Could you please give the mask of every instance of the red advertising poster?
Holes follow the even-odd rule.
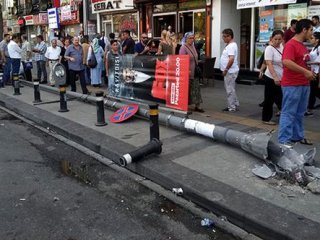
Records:
[[[189,62],[190,60],[188,55],[149,56],[121,55],[109,53],[108,54],[108,94],[111,96],[140,100],[152,101],[164,104],[166,107],[183,111],[188,111],[189,73]]]

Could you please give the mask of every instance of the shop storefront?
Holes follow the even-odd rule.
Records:
[[[64,5],[60,7],[60,35],[63,36],[78,36],[81,30],[82,30],[82,26],[80,23],[80,12],[79,5],[78,5],[74,3],[70,5]]]
[[[285,30],[290,27],[290,22],[293,18],[299,20],[303,18],[310,18],[316,15],[320,16],[320,1],[304,0],[278,0],[277,2],[263,1],[258,2],[250,0],[237,0],[237,7],[241,12],[241,16],[240,20],[241,24],[240,43],[240,65],[242,69],[257,70],[256,67],[258,61],[265,48],[265,44],[269,41],[271,35],[274,30]]]
[[[160,1],[156,1],[136,0],[135,2],[139,10],[141,23],[141,31],[147,33],[150,38],[160,39],[162,30],[168,30],[174,33],[180,33],[180,37],[186,32],[190,31],[195,33],[196,42],[206,42],[206,33],[210,31],[211,26],[207,18],[208,14],[206,6],[211,5],[211,1],[199,0],[192,0]],[[210,53],[206,54],[210,56]]]
[[[92,12],[93,14],[97,14],[97,31],[100,32],[104,31],[106,35],[113,32],[117,35],[124,30],[130,30],[133,39],[137,40],[139,35],[139,16],[138,12],[134,7],[133,0],[112,1],[102,0],[91,0]]]

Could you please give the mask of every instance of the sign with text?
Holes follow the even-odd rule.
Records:
[[[48,19],[49,29],[55,29],[59,28],[59,17],[58,13],[57,8],[52,8],[47,10],[48,14]]]
[[[33,25],[34,24],[34,20],[33,15],[27,15],[29,16],[24,16],[25,21],[25,25]]]
[[[126,10],[130,10],[134,9],[134,7],[133,0],[91,0],[92,9],[92,13],[106,12],[117,11]]]
[[[308,18],[310,19],[314,16],[319,16],[320,14],[320,5],[315,5],[313,6],[309,6],[308,11]]]
[[[189,76],[189,65],[190,57],[187,55],[150,56],[121,55],[113,54],[109,52],[107,57],[108,85],[108,95],[116,97],[141,100],[152,101],[165,104],[169,108],[185,111],[188,110]]]
[[[258,7],[270,6],[274,5],[289,4],[296,3],[297,0],[237,0],[237,9],[251,8]]]
[[[274,28],[273,13],[273,9],[269,7],[268,9],[262,10],[260,12],[260,23],[259,30],[260,28],[259,34],[259,38],[261,42],[267,42],[269,41],[272,34]]]
[[[67,21],[72,20],[72,16],[71,7],[70,5],[66,5],[60,8],[61,14],[61,21]]]

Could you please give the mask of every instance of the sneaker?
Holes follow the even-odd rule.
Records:
[[[227,112],[235,112],[236,110],[237,109],[232,109],[227,107],[227,108],[222,109],[222,111]]]
[[[288,149],[292,149],[294,145],[294,143],[290,142],[288,143],[281,143],[279,144],[281,148],[282,147]]]
[[[313,112],[309,111],[306,111],[304,115],[305,116],[313,116]]]
[[[276,122],[270,121],[263,121],[264,124],[269,125],[276,125]]]

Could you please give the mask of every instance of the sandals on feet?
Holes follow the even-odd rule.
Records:
[[[298,142],[301,144],[308,145],[313,145],[313,143],[309,140],[305,138],[301,139],[303,140],[293,140],[291,141],[295,143]]]

